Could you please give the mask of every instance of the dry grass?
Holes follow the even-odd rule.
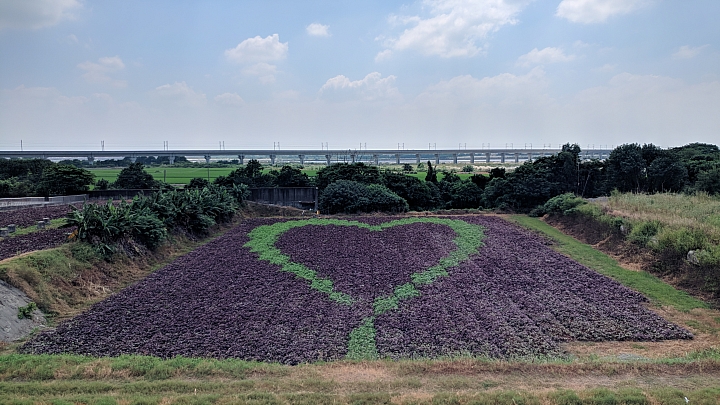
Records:
[[[607,213],[612,216],[618,216],[628,219],[632,222],[649,221],[656,221],[664,226],[674,228],[687,228],[700,230],[717,243],[720,239],[720,197],[715,197],[700,193],[695,195],[673,194],[668,193],[648,195],[626,193],[628,194],[615,194],[611,196],[606,204]]]

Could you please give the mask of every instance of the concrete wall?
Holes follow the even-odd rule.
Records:
[[[34,197],[12,198],[0,198],[0,210],[11,210],[14,208],[26,207],[31,206],[54,205],[67,204],[75,202],[80,202],[85,201],[88,197],[87,193],[81,195],[46,197]]]
[[[296,207],[296,208],[317,210],[317,205],[318,191],[316,187],[262,187],[260,188],[250,188],[251,195],[248,200],[260,203]]]

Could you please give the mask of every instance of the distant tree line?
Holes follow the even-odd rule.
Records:
[[[681,147],[663,150],[651,144],[625,144],[614,149],[606,160],[583,160],[580,156],[581,150],[578,145],[565,144],[558,154],[526,162],[510,172],[499,166],[486,174],[476,173],[464,180],[453,170],[440,170],[430,162],[418,166],[425,171],[424,180],[405,174],[414,168],[406,164],[401,171],[385,170],[362,163],[340,163],[327,166],[319,170],[316,177],[310,177],[298,168],[289,166],[268,170],[257,160],[251,160],[245,165],[215,179],[212,183],[237,193],[249,187],[291,187],[316,186],[320,191],[320,209],[327,213],[347,213],[381,211],[395,212],[446,209],[498,208],[526,212],[547,202],[550,198],[568,193],[583,197],[607,196],[613,191],[643,193],[672,192],[720,194],[720,151],[716,145],[694,143]],[[0,196],[69,194],[86,191],[93,182],[92,174],[81,168],[40,159],[0,160]],[[123,169],[114,183],[102,179],[95,184],[96,188],[131,188],[154,189],[170,188],[167,184],[156,180],[145,171],[143,162],[135,162]],[[197,178],[190,181],[189,189],[203,189],[211,184],[207,179]],[[472,173],[472,166],[462,170]]]
[[[584,160],[580,157],[581,149],[578,145],[565,144],[560,153],[526,162],[510,172],[501,167],[492,169],[488,175],[476,173],[464,180],[453,170],[439,170],[429,162],[421,165],[426,172],[424,180],[403,173],[413,169],[405,164],[402,172],[386,170],[360,163],[340,163],[327,166],[319,170],[316,177],[310,178],[299,169],[288,166],[268,171],[256,160],[250,160],[247,165],[215,180],[215,184],[227,187],[242,184],[252,187],[275,187],[316,186],[320,191],[320,210],[328,214],[382,211],[396,212],[447,209],[498,208],[526,212],[547,202],[550,198],[568,193],[583,197],[594,197],[609,195],[612,191],[644,193],[675,192],[720,194],[720,150],[714,145],[695,143],[672,149],[662,149],[652,145],[625,144],[614,149],[606,160]],[[209,183],[202,179],[194,179],[190,187],[201,187]],[[471,172],[472,166],[462,171]]]
[[[88,171],[74,166],[55,163],[44,159],[0,159],[0,197],[16,197],[62,195],[85,193],[93,183],[95,176]]]

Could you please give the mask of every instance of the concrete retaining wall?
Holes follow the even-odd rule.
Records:
[[[248,200],[260,203],[286,206],[290,206],[302,209],[310,209],[316,211],[317,207],[318,191],[316,187],[262,187],[260,188],[250,188],[251,195]]]

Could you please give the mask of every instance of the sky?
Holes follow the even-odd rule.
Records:
[[[349,149],[543,147],[575,142],[584,149],[607,148],[626,143],[651,143],[665,148],[695,142],[720,143],[720,0],[364,0],[171,1],[0,0],[0,150],[33,150],[112,150],[207,149],[298,149]]]

